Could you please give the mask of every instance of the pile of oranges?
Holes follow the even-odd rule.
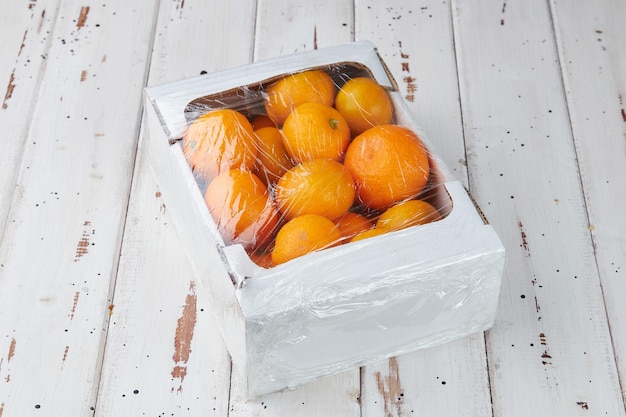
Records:
[[[439,211],[426,201],[418,199],[429,181],[431,169],[427,151],[416,133],[393,122],[393,106],[386,90],[373,79],[366,77],[353,77],[338,88],[327,71],[314,69],[288,75],[262,89],[264,113],[253,116],[228,108],[210,110],[190,124],[182,140],[183,151],[195,175],[208,185],[204,195],[207,206],[226,244],[241,244],[256,263],[264,267],[278,265],[310,252],[440,219]]]

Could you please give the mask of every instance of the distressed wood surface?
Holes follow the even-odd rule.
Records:
[[[626,49],[622,40],[626,38],[626,28],[623,22],[626,15],[626,3],[609,1],[578,4],[559,1],[551,1],[561,57],[563,75],[573,134],[584,192],[597,269],[602,287],[622,389],[624,394],[626,362],[626,305],[622,302],[626,289],[626,222],[620,220],[626,208],[626,150]]]
[[[153,2],[29,0],[0,3],[0,125],[3,141],[0,162],[0,417],[40,415],[153,416],[469,416],[492,417],[561,416],[625,416],[623,388],[626,356],[624,292],[626,180],[626,61],[625,2],[505,1],[299,1],[241,0],[217,3],[198,0],[162,0]],[[507,263],[496,324],[489,332],[321,379],[293,390],[244,401],[226,350],[210,316],[207,297],[193,275],[160,190],[147,165],[142,146],[142,88],[286,54],[365,39],[375,42],[416,118],[435,145],[441,158],[470,190],[507,247]]]
[[[0,337],[2,341],[2,382],[0,402],[3,416],[58,415],[88,415],[95,405],[103,346],[106,338],[112,283],[115,277],[133,167],[141,109],[141,99],[152,43],[155,8],[149,3],[124,8],[123,2],[97,3],[66,1],[59,6],[53,28],[40,35],[39,42],[49,42],[38,96],[32,114],[18,179],[0,249]],[[118,27],[133,27],[131,32],[118,31]]]
[[[610,334],[589,226],[549,5],[543,1],[530,1],[523,4],[486,2],[471,3],[455,1],[453,11],[469,176],[472,192],[508,248],[500,308],[494,327],[487,335],[487,349],[494,416],[520,415],[547,416],[625,415]],[[485,39],[497,41],[485,48]]]
[[[27,2],[1,2],[0,7],[0,43],[2,50],[0,57],[0,128],[3,137],[0,161],[0,239],[3,232],[19,173],[23,153],[41,80],[42,71],[45,64],[51,40],[50,32],[55,23],[59,0],[45,3]]]
[[[148,166],[141,144],[144,138],[142,128],[139,150],[115,290],[114,308],[104,357],[101,387],[97,403],[96,415],[111,416],[129,415],[222,416],[228,415],[231,367],[229,356],[208,312],[206,296],[198,285],[171,221],[165,199]],[[254,11],[246,1],[208,2],[201,0],[161,1],[155,32],[154,48],[148,84],[154,85],[248,63],[252,54]],[[218,23],[214,16],[221,16]]]

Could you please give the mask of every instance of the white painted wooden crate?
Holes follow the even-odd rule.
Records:
[[[461,184],[453,178],[437,155],[435,147],[417,126],[373,45],[367,42],[359,42],[269,60],[230,70],[146,89],[146,107],[148,134],[146,145],[151,165],[191,263],[212,302],[212,310],[230,353],[250,397],[299,385],[319,377],[460,338],[490,328],[495,318],[504,263],[504,248]],[[447,214],[440,221],[312,253],[266,270],[254,264],[239,245],[225,246],[209,213],[195,179],[176,140],[186,128],[185,110],[193,100],[242,86],[257,84],[277,76],[309,68],[318,68],[338,63],[351,63],[365,68],[382,85],[390,90],[397,122],[416,130],[428,148],[435,166],[434,173],[443,184],[441,198],[449,201]]]

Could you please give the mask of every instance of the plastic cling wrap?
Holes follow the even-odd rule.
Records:
[[[504,248],[461,184],[453,178],[436,154],[437,141],[428,139],[410,114],[392,78],[371,43],[356,43],[289,56],[147,89],[150,163],[195,271],[209,295],[214,316],[249,396],[290,388],[325,375],[446,342],[489,328],[495,317],[504,260]]]
[[[440,220],[448,214],[452,204],[437,174],[437,163],[414,128],[397,122],[390,93],[373,78],[366,68],[347,63],[339,63],[300,71],[194,100],[186,108],[187,125],[179,143],[201,191],[224,245],[241,245],[255,264],[264,268],[271,268],[312,252],[336,247],[360,240]]]

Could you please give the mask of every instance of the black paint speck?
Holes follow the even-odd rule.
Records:
[[[523,299],[526,298],[525,294],[521,294],[520,297],[521,298]]]
[[[41,405],[37,404],[35,405],[35,409],[40,409],[41,407]]]
[[[133,392],[133,394],[138,394],[139,392],[139,390],[135,389]]]
[[[207,71],[203,70],[200,72],[200,75],[204,75],[207,74]]]

